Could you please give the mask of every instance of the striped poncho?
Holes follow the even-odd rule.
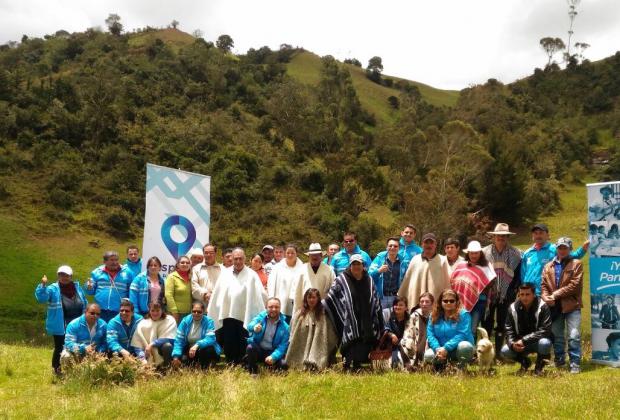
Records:
[[[495,271],[489,266],[471,265],[467,262],[461,262],[453,272],[450,280],[452,288],[458,295],[464,308],[469,312],[473,309],[483,291],[496,277]]]

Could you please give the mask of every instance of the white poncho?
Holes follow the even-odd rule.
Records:
[[[331,267],[321,262],[316,274],[309,263],[304,265],[296,282],[294,294],[294,308],[293,313],[297,313],[297,311],[303,307],[303,297],[306,291],[311,288],[315,288],[319,290],[320,294],[320,299],[324,299],[333,283],[335,279],[335,273]]]
[[[227,318],[232,318],[242,322],[245,329],[253,318],[265,309],[267,299],[267,295],[259,278],[256,272],[245,266],[239,273],[235,274],[233,270],[222,270],[210,300],[207,313],[214,320],[217,330],[223,326],[223,320]]]
[[[300,276],[304,269],[304,263],[298,258],[294,266],[290,267],[284,259],[274,267],[268,279],[267,288],[268,297],[276,297],[280,300],[281,306],[281,313],[288,316],[292,316],[293,312],[293,306],[292,301],[295,297],[295,289]]]
[[[168,339],[175,339],[176,335],[177,327],[175,319],[169,315],[164,318],[154,321],[151,319],[144,319],[139,322],[137,326],[130,345],[144,350],[146,346],[161,338]],[[152,364],[157,366],[163,362],[163,359],[158,351],[153,351],[150,358],[146,360]]]

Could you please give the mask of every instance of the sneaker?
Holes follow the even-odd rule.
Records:
[[[570,367],[570,373],[573,374],[579,374],[581,370],[580,371],[580,366],[576,364],[571,364]]]

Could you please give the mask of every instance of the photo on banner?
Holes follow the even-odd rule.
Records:
[[[145,220],[143,248],[142,252],[144,264],[151,256],[156,256],[162,261],[162,271],[164,275],[173,271],[178,258],[186,254],[194,247],[201,247],[209,241],[210,213],[210,177],[203,175],[150,164],[147,165]]]
[[[592,362],[620,367],[620,181],[606,183],[588,184],[588,226],[590,245],[590,278],[592,341]]]

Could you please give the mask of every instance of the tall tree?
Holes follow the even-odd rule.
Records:
[[[218,49],[228,52],[234,47],[234,43],[233,39],[229,35],[225,34],[219,36],[216,42],[216,45]]]
[[[110,14],[106,20],[105,21],[106,24],[111,34],[112,34],[117,36],[121,34],[123,29],[123,25],[120,23],[121,17],[117,14]]]
[[[173,29],[177,29],[178,25],[179,25],[179,21],[175,19],[173,20],[172,21],[170,25]]]
[[[545,37],[540,40],[540,47],[544,50],[548,57],[548,61],[547,66],[551,64],[553,57],[556,53],[565,49],[566,47],[563,41],[559,38]]]

